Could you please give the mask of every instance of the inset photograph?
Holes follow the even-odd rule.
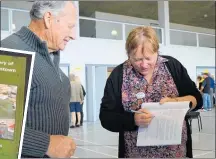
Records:
[[[15,121],[16,103],[17,90],[17,86],[12,85],[0,84],[0,139],[6,139],[13,140],[14,136]]]

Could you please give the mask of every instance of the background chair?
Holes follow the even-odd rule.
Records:
[[[200,112],[192,111],[190,112],[189,113],[188,111],[187,116],[189,123],[191,131],[191,135],[192,133],[192,121],[193,119],[197,119],[198,120],[198,124],[199,132],[202,128],[202,122],[200,114]]]

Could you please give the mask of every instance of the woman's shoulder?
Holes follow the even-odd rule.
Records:
[[[166,64],[167,67],[178,69],[182,69],[184,67],[182,63],[177,59],[171,56],[166,55],[162,55],[160,56],[166,59],[167,59]]]
[[[112,72],[117,73],[119,73],[123,71],[123,64],[125,63],[120,63],[122,64],[117,65],[113,70]]]
[[[159,55],[162,57],[168,60],[167,62],[170,63],[175,63],[180,64],[180,62],[175,58],[171,56],[165,55]]]
[[[179,75],[185,75],[186,77],[187,73],[187,70],[181,62],[175,58],[171,56],[163,55],[162,57],[167,59],[167,62],[166,60],[165,64],[172,76],[176,78],[179,77],[181,76]]]
[[[114,80],[115,81],[121,79],[122,79],[123,75],[123,65],[124,63],[117,65],[112,71],[108,79],[113,81]]]

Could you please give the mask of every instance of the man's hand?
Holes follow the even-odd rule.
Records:
[[[51,135],[50,137],[50,141],[47,153],[46,153],[49,157],[54,158],[71,158],[69,157],[73,156],[74,152],[76,148],[76,144],[75,143],[70,137],[59,135]]]
[[[144,109],[139,109],[141,110],[137,110],[141,113],[135,113],[134,117],[136,125],[139,126],[143,127],[144,126],[148,126],[153,118],[154,117],[153,114],[151,114],[148,110]]]

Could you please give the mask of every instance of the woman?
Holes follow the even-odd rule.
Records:
[[[186,70],[181,63],[172,57],[168,56],[161,56],[158,54],[159,46],[155,31],[150,27],[139,27],[132,30],[127,39],[126,45],[126,49],[128,57],[128,60],[115,68],[109,77],[106,84],[100,110],[100,120],[103,127],[108,130],[114,132],[119,132],[119,158],[161,158],[192,157],[192,141],[188,122],[185,118],[182,131],[182,141],[181,145],[149,147],[136,147],[137,135],[138,126],[145,126],[151,123],[152,115],[147,109],[140,109],[143,102],[159,102],[162,104],[166,102],[190,101],[191,105],[194,110],[201,108],[202,104],[202,97],[195,84],[190,78]],[[143,97],[141,102],[136,98],[136,94],[140,92],[144,92],[146,97]],[[132,113],[131,110],[141,111],[145,113]]]
[[[78,77],[73,75],[70,75],[71,83],[71,92],[70,107],[72,125],[72,126],[69,127],[72,128],[78,127],[80,126],[81,116],[81,105],[83,101],[84,98],[83,95],[82,87],[80,81]],[[76,123],[77,120],[77,125]]]

